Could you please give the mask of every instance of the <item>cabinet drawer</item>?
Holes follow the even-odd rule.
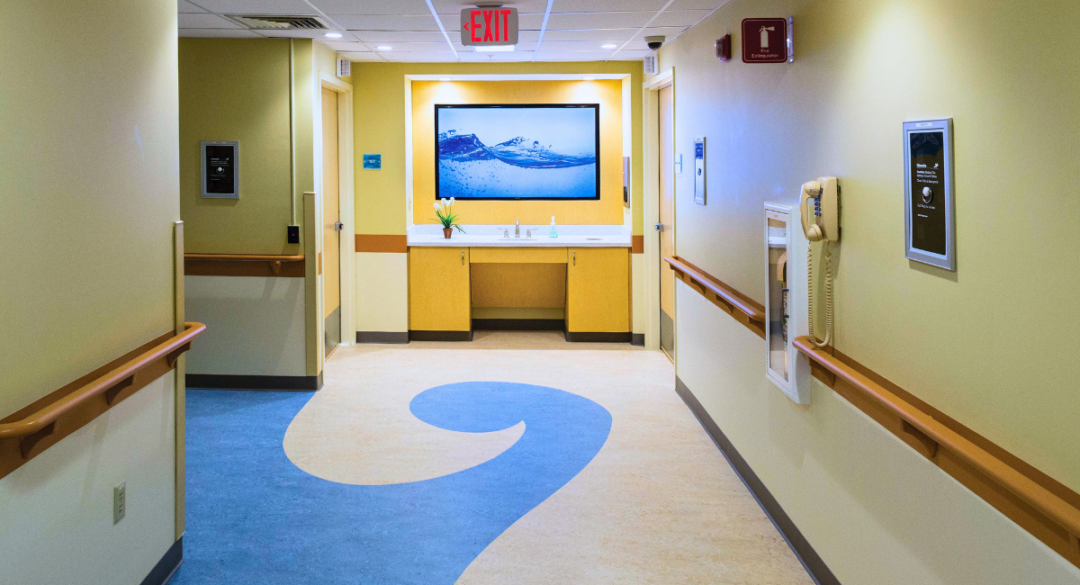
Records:
[[[567,248],[560,247],[556,248],[513,248],[473,247],[471,251],[471,263],[508,263],[527,264],[531,263],[552,264],[567,264]]]

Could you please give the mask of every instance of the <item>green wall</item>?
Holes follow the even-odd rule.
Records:
[[[297,223],[303,231],[302,193],[314,188],[312,116],[313,43],[309,40],[293,40],[293,77],[296,88],[293,97],[295,129],[290,130],[290,41],[285,39],[220,39],[184,38],[180,40],[180,126],[181,212],[186,225],[186,251],[193,253],[264,254],[302,254],[302,247],[286,243],[286,226],[291,223],[295,201]],[[200,144],[201,140],[235,140],[240,142],[239,167],[240,200],[205,199],[200,196]],[[290,166],[293,155],[291,132],[295,132],[296,182],[291,184]]]
[[[758,0],[735,0],[660,51],[660,70],[675,70],[676,150],[689,158],[695,135],[708,137],[709,205],[694,205],[692,175],[677,178],[677,253],[758,301],[765,298],[762,202],[797,197],[800,184],[823,174],[841,177],[843,238],[836,254],[836,348],[1074,489],[1080,491],[1075,428],[1080,415],[1078,351],[1063,337],[1080,319],[1075,293],[1080,285],[1078,169],[1080,165],[1080,58],[1073,48],[1080,7],[1076,2],[1002,3],[985,0]],[[1041,558],[1009,534],[1011,523],[986,519],[983,504],[943,496],[956,483],[933,468],[897,460],[889,440],[882,441],[828,389],[816,383],[811,407],[792,406],[764,378],[764,345],[723,330],[708,330],[714,308],[681,287],[678,299],[678,371],[733,440],[845,583],[1049,583],[1077,573],[1050,557]],[[904,259],[902,121],[942,117],[954,118],[958,271],[953,274]],[[737,32],[744,17],[794,16],[796,62],[782,65],[752,65],[716,60],[711,49],[715,38]],[[912,490],[922,491],[922,508],[911,501]]]

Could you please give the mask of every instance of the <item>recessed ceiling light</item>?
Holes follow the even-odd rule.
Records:
[[[618,45],[609,43],[601,46],[602,49],[616,49]]]
[[[515,50],[515,45],[497,45],[495,46],[474,46],[474,50],[477,52],[510,52]]]
[[[336,32],[328,32],[323,35],[327,38],[336,39],[341,38],[343,34]]]
[[[392,47],[387,45],[380,45],[375,48],[379,51],[388,51],[392,50]]]

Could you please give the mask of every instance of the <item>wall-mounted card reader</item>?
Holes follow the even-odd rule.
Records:
[[[953,182],[952,119],[943,119],[909,122],[904,122],[905,174],[906,258],[952,271],[956,271],[956,254]]]

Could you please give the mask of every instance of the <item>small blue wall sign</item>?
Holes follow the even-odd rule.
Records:
[[[381,169],[381,154],[363,154],[363,169]]]

